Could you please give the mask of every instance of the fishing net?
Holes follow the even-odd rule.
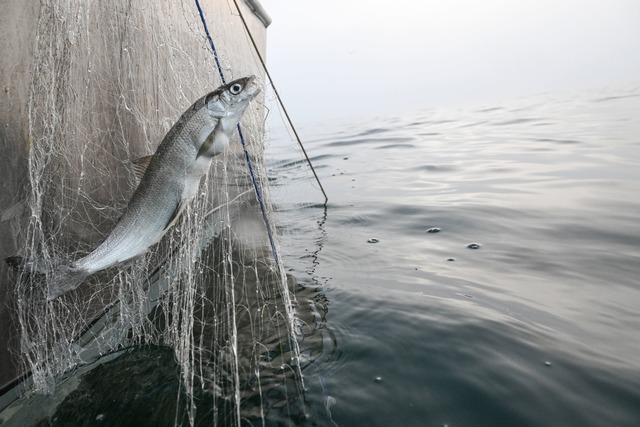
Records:
[[[234,425],[265,419],[305,420],[303,370],[322,354],[325,300],[307,273],[313,269],[314,255],[300,254],[309,235],[320,248],[322,236],[318,228],[322,214],[311,201],[299,199],[301,183],[308,187],[311,177],[305,172],[288,187],[287,175],[305,168],[299,148],[292,148],[290,138],[282,138],[270,155],[265,139],[265,111],[277,111],[274,95],[267,89],[263,99],[253,102],[241,122],[256,182],[265,205],[259,206],[243,147],[236,133],[227,152],[217,156],[195,199],[163,240],[137,261],[96,274],[71,293],[45,304],[47,276],[23,274],[17,277],[12,298],[15,313],[18,356],[31,376],[33,392],[54,393],[65,373],[122,349],[145,348],[152,353],[140,359],[159,360],[169,348],[179,376],[174,423]],[[25,219],[19,238],[24,244],[18,255],[50,261],[79,259],[94,249],[114,227],[137,184],[133,160],[152,153],[176,120],[198,98],[221,83],[194,3],[163,1],[138,7],[127,1],[98,2],[69,0],[40,2],[28,104],[28,177],[23,195]],[[233,4],[222,0],[202,3],[209,15],[211,36],[219,42],[221,63],[228,80],[259,72],[258,61]],[[275,227],[286,216],[296,215],[302,231]],[[270,179],[282,204],[277,210],[270,192]],[[282,255],[281,240],[295,242]],[[293,262],[284,267],[287,255]]]

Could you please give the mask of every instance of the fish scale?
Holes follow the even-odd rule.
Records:
[[[144,174],[125,211],[111,232],[97,248],[86,256],[73,262],[56,262],[53,267],[41,261],[26,259],[16,256],[7,258],[6,262],[16,270],[50,274],[51,278],[49,285],[47,299],[52,300],[77,287],[87,278],[94,273],[139,257],[162,238],[197,192],[201,179],[207,172],[213,157],[223,152],[229,143],[230,137],[249,103],[260,91],[255,77],[251,76],[233,81],[198,99],[183,114],[167,134],[144,170]]]

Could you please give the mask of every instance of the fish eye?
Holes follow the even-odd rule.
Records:
[[[239,94],[242,90],[243,88],[241,84],[239,83],[234,83],[229,89],[230,93],[234,95],[235,95]]]

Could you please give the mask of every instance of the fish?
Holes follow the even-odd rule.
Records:
[[[261,90],[256,76],[248,76],[223,85],[194,102],[182,115],[166,135],[153,155],[144,157],[136,163],[135,169],[140,181],[129,202],[126,209],[106,238],[89,254],[75,261],[58,260],[51,262],[14,256],[9,257],[5,260],[15,271],[46,274],[48,278],[47,301],[51,301],[80,286],[87,278],[98,272],[133,260],[143,255],[166,234],[198,191],[201,179],[209,170],[213,157],[223,153],[228,146],[232,135],[249,104]]]

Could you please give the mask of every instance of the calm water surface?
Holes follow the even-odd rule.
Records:
[[[260,380],[269,385],[257,393],[252,383],[246,384],[242,425],[263,426],[544,426],[640,426],[640,418],[640,152],[640,92],[639,88],[568,96],[547,96],[473,108],[429,111],[339,125],[331,124],[301,129],[308,150],[330,198],[326,207],[291,139],[274,131],[266,155],[282,254],[297,293],[301,363],[306,390],[304,402],[278,382],[282,375],[263,369]],[[32,416],[29,408],[58,405],[59,400],[42,397],[5,425],[96,425],[94,419],[110,425],[171,425],[183,419],[175,416],[180,389],[179,374],[170,350],[152,347],[130,352],[93,369],[83,379],[63,382],[72,390],[59,407]],[[200,413],[196,425],[211,425],[211,396],[197,396]],[[248,322],[238,324],[239,341],[251,349],[254,343],[248,329],[261,325]]]
[[[325,300],[327,336],[323,352],[305,372],[313,416],[319,425],[365,426],[640,426],[640,128],[640,89],[633,89],[566,96],[545,96],[476,108],[429,111],[342,125],[329,124],[301,130],[305,143],[330,198],[327,208],[302,202],[319,194],[309,187],[309,172],[297,162],[298,156],[283,149],[270,169],[287,259],[297,280],[320,289]]]

